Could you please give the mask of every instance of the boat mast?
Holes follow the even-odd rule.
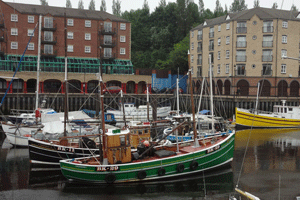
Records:
[[[148,123],[150,121],[149,110],[149,92],[148,83],[147,86],[147,117]]]
[[[209,68],[210,84],[210,104],[212,120],[212,132],[214,132],[214,115],[213,100],[213,90],[212,86],[213,88],[212,83],[212,70],[211,59],[211,55],[209,55]]]
[[[127,127],[126,121],[125,110],[124,103],[123,90],[121,90],[121,94],[122,106],[123,113],[124,127]]]
[[[39,80],[40,64],[40,60],[41,44],[41,29],[42,15],[40,15],[39,18],[39,27],[38,31],[39,29],[38,36],[38,50],[37,67],[37,73],[36,90],[36,101],[35,110],[37,110],[39,106]]]
[[[188,58],[189,74],[189,83],[190,87],[191,101],[192,112],[193,120],[193,124],[194,138],[195,143],[197,140],[197,133],[195,119],[195,113],[194,104],[193,93],[192,78],[192,70],[190,66],[190,53],[188,49]]]
[[[178,71],[178,75],[176,81],[176,93],[177,97],[176,95],[177,99],[177,114],[178,116],[180,112],[179,107],[179,69]]]
[[[68,112],[68,76],[67,78],[68,71],[67,54],[67,31],[66,14],[66,7],[65,9],[64,17],[65,23],[64,21],[65,28],[64,32],[65,44],[65,91],[64,108],[64,136],[66,137],[67,128]]]

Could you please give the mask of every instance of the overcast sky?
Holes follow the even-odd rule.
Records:
[[[279,1],[273,0],[260,0],[260,6],[262,7],[271,8],[274,2],[277,2],[278,6],[280,9],[283,1],[283,4],[282,9],[286,10],[290,10],[290,9],[293,3],[300,11],[300,0],[283,0]],[[123,12],[127,10],[128,12],[132,9],[136,10],[137,9],[142,8],[142,6],[144,2],[144,0],[121,0],[121,11]],[[47,0],[47,1],[50,6],[54,6],[63,7],[66,5],[66,0]],[[26,3],[27,4],[40,4],[40,0],[4,0],[4,2]],[[203,0],[205,9],[208,8],[213,11],[215,7],[215,1],[217,0]],[[160,1],[161,0],[147,0],[150,8],[150,11],[153,12],[158,5]],[[107,12],[112,13],[112,1],[114,0],[106,0],[106,2]],[[228,10],[233,0],[219,0],[223,8],[225,7],[225,3],[227,4]],[[246,0],[246,4],[248,5],[248,9],[253,8],[253,4],[254,0]],[[77,8],[78,6],[78,1],[80,0],[71,0],[72,6],[72,8]],[[96,10],[100,10],[100,8],[101,0],[95,0],[96,6]],[[88,8],[90,1],[91,0],[83,0],[85,9],[89,9]],[[169,2],[176,2],[176,0],[166,0],[167,4]],[[195,3],[198,4],[199,0],[194,0]]]

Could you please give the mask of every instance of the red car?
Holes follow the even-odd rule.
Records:
[[[112,86],[108,87],[104,89],[103,88],[103,93],[106,94],[110,93],[113,94],[117,94],[123,89],[121,87],[117,86]]]

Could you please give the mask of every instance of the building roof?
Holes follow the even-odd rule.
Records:
[[[236,21],[249,20],[255,15],[256,15],[262,20],[279,19],[300,21],[299,17],[298,19],[297,17],[299,13],[298,11],[281,10],[277,9],[268,8],[256,7],[258,8],[253,8],[248,10],[240,11],[242,12],[230,13],[228,14],[220,17],[204,20],[208,24],[206,25],[201,24],[191,30],[198,30],[204,28],[202,27],[207,27],[223,23],[227,21]],[[226,20],[227,16],[229,16],[230,20]]]
[[[94,11],[83,9],[64,8],[62,7],[45,6],[39,5],[25,4],[19,3],[3,2],[5,3],[17,11],[23,14],[41,15],[45,15],[49,14],[55,17],[55,16],[60,17],[64,17],[65,10],[66,12],[66,16],[70,18],[77,18],[90,19],[101,20],[105,21],[107,19],[118,22],[130,22],[117,16],[108,13],[103,11]]]

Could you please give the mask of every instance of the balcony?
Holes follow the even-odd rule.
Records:
[[[236,56],[236,62],[246,62],[247,58],[247,56],[245,55],[241,56]]]
[[[236,47],[239,48],[245,48],[247,46],[247,42],[245,41],[239,41],[236,43]]]
[[[214,49],[214,45],[209,45],[209,51],[213,51]]]
[[[244,69],[239,69],[235,70],[235,76],[246,76],[246,70]]]
[[[197,65],[202,65],[202,59],[197,59]]]
[[[247,27],[237,27],[236,32],[238,33],[236,34],[243,33],[247,33]]]
[[[57,50],[53,51],[46,51],[46,52],[43,50],[41,50],[41,57],[52,57],[53,58],[57,56]]]
[[[262,72],[262,76],[272,76],[272,69],[263,69]]]
[[[200,40],[202,40],[202,35],[197,35],[197,39]]]
[[[272,62],[272,60],[273,56],[271,55],[262,55],[262,61],[265,62]]]
[[[273,47],[273,41],[263,41],[262,43],[262,47]]]
[[[209,34],[209,38],[213,38],[214,36],[214,32],[210,32]]]
[[[57,42],[57,37],[54,38],[54,39],[50,37],[42,37],[41,39],[41,43],[44,44],[50,44],[55,45]]]
[[[56,23],[53,27],[53,24],[48,25],[46,26],[48,27],[42,26],[42,31],[56,31],[57,29],[57,25]]]
[[[101,55],[101,59],[115,59],[116,58],[116,54],[114,53],[101,53],[100,57]]]
[[[116,33],[116,28],[112,29],[106,28],[107,29],[103,28],[99,31],[100,36],[101,35],[115,35]]]
[[[5,27],[4,22],[4,20],[1,20],[0,23],[0,28],[4,28]]]
[[[104,48],[112,48],[116,46],[116,42],[114,41],[103,41],[105,42],[102,41],[100,45]]]
[[[202,52],[202,47],[197,47],[197,51],[198,53]]]
[[[263,26],[262,30],[264,34],[265,33],[273,33],[274,28],[272,27],[274,26]]]

